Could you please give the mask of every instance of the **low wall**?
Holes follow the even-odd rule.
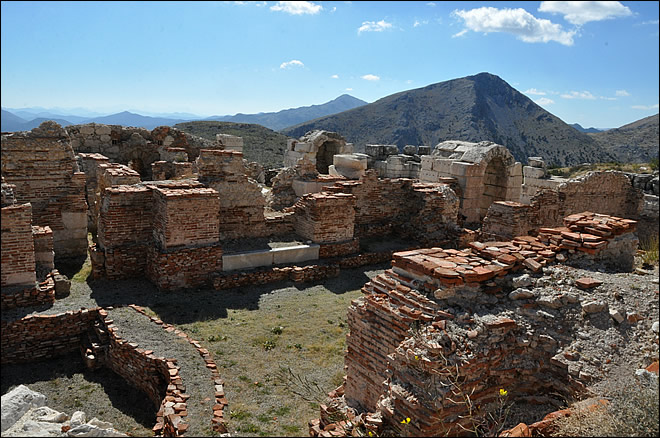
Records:
[[[50,273],[43,282],[37,284],[33,287],[29,288],[15,287],[3,287],[0,293],[1,299],[1,309],[4,311],[19,307],[27,307],[51,304],[55,303],[55,281]]]
[[[92,327],[99,314],[99,308],[70,311],[53,315],[30,315],[11,322],[2,321],[1,326],[2,330],[1,345],[2,357],[1,364],[21,363],[48,359],[78,350],[81,342],[81,336]]]

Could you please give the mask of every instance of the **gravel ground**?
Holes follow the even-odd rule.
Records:
[[[161,326],[154,323],[146,316],[129,307],[113,309],[107,313],[117,327],[117,335],[129,341],[138,343],[139,347],[146,350],[153,350],[155,355],[167,358],[176,358],[180,376],[186,388],[186,393],[191,396],[187,402],[188,415],[186,419],[190,425],[187,432],[188,436],[200,436],[209,435],[214,402],[214,388],[210,372],[196,349],[186,340],[170,332],[165,331]]]

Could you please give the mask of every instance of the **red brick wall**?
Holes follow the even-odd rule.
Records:
[[[32,235],[32,206],[28,203],[26,204],[3,207],[1,215],[1,258],[2,262],[1,277],[1,283],[2,287],[13,285],[34,285],[36,277],[35,271],[34,242]]]

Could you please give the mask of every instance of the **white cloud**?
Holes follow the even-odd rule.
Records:
[[[365,75],[361,76],[362,79],[370,81],[376,81],[380,80],[380,77],[376,75],[370,74]]]
[[[312,15],[319,13],[323,9],[321,5],[318,5],[312,2],[306,1],[278,1],[276,5],[270,7],[270,10],[275,11],[280,11],[295,15],[311,14]]]
[[[333,79],[339,79],[339,75],[335,74],[334,74],[330,77]]]
[[[304,67],[304,63],[298,60],[294,60],[296,59],[287,62],[283,62],[280,66],[280,69],[285,69],[293,67]]]
[[[419,26],[428,24],[429,22],[428,20],[418,21],[420,20],[415,20],[413,27],[419,27]]]
[[[455,37],[462,36],[469,30],[486,33],[501,32],[512,34],[522,41],[530,43],[554,41],[567,46],[573,45],[573,37],[577,31],[564,31],[561,26],[545,19],[538,19],[522,8],[512,9],[499,9],[491,7],[482,7],[477,9],[465,10],[453,10],[452,15],[461,18],[467,28],[453,36]]]
[[[600,96],[598,97],[602,100],[606,100],[613,101],[618,99],[615,97],[608,97],[604,96]]]
[[[539,12],[545,12],[554,14],[558,13],[563,15],[565,20],[575,25],[582,25],[588,22],[594,21],[598,21],[620,17],[629,16],[633,14],[628,7],[624,6],[619,1],[543,1],[538,9]]]
[[[436,3],[432,2],[425,3],[427,4],[425,5],[429,6],[433,7],[436,6]]]
[[[580,92],[576,91],[572,91],[569,93],[561,94],[561,97],[567,99],[581,99],[592,100],[597,98],[588,91],[582,91]]]
[[[635,105],[631,106],[631,108],[636,109],[647,110],[651,110],[655,109],[655,110],[659,109],[659,104],[654,104],[656,105]]]
[[[345,91],[353,91],[353,88],[346,88]]]
[[[554,100],[547,98],[543,97],[538,99],[534,102],[537,103],[539,105],[548,105],[556,103],[554,101]]]
[[[383,20],[377,22],[373,21],[366,21],[362,23],[358,30],[358,35],[364,32],[381,32],[387,29],[392,28],[392,24],[387,22]]]
[[[626,97],[630,96],[630,92],[629,94],[626,90],[616,90],[615,95],[619,97]]]
[[[546,95],[546,92],[541,91],[534,88],[531,88],[523,92],[524,94],[535,95],[539,95],[543,96]]]

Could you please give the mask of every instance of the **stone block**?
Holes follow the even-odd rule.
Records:
[[[419,177],[420,180],[426,182],[438,182],[440,177],[438,172],[427,170],[422,169],[420,172]]]
[[[294,247],[282,248],[276,248],[271,250],[273,257],[273,264],[282,264],[295,263],[313,260],[318,260],[320,245],[316,244],[312,244],[310,245],[299,245]]]
[[[228,271],[240,269],[249,269],[264,266],[269,266],[273,264],[274,256],[272,251],[268,250],[266,251],[256,251],[234,254],[226,254],[222,256],[223,267],[223,271]]]
[[[512,166],[508,167],[508,176],[511,177],[515,177],[519,176],[522,177],[522,164],[519,162],[515,162]]]
[[[544,168],[547,166],[546,165],[542,157],[528,157],[528,165],[532,167],[539,168]]]
[[[429,155],[425,155],[421,157],[421,165],[423,170],[427,170],[429,171],[433,170],[434,157]]]
[[[528,166],[524,166],[523,169],[523,174],[525,179],[541,179],[545,177],[546,176],[546,172],[545,168],[541,168]]]
[[[433,170],[439,172],[444,176],[451,176],[451,166],[454,160],[444,159],[434,158],[433,163]]]
[[[481,167],[481,166],[471,163],[454,161],[451,165],[450,172],[452,176],[479,176],[483,173]]]

